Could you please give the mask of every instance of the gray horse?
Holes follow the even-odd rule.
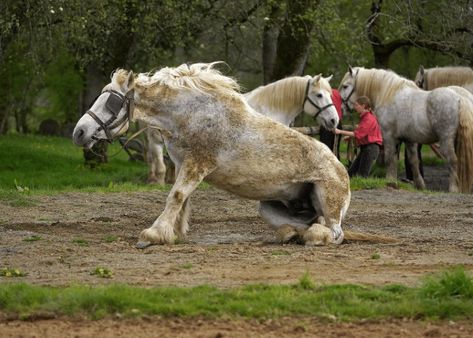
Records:
[[[416,153],[416,143],[427,144],[438,142],[440,146],[440,152],[447,159],[449,166],[449,192],[471,192],[473,180],[473,102],[464,95],[465,90],[461,88],[439,88],[429,92],[418,88],[415,82],[404,78],[391,71],[379,69],[367,69],[360,67],[350,68],[340,83],[340,92],[345,105],[352,106],[357,97],[366,96],[371,99],[373,108],[382,129],[384,147],[387,166],[387,178],[397,179],[397,165],[396,146],[401,141],[405,141],[409,160],[413,167],[414,186],[421,189],[425,188],[425,183],[419,172],[418,161]]]

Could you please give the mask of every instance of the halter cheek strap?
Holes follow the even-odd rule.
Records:
[[[304,111],[305,102],[307,101],[318,110],[314,116],[312,117],[315,119],[317,118],[320,113],[332,106],[334,106],[334,104],[332,103],[326,105],[322,107],[321,107],[314,101],[309,97],[310,81],[309,79],[306,86],[304,101],[303,100],[302,111]]]
[[[116,109],[118,111],[114,111],[114,109],[109,109],[112,115],[106,122],[103,122],[94,112],[89,109],[86,113],[92,117],[99,125],[99,127],[91,139],[98,140],[96,134],[103,130],[107,136],[106,141],[110,143],[112,142],[114,137],[111,132],[111,130],[117,127],[125,124],[132,114],[134,109],[134,90],[132,89],[124,95],[117,91],[113,90],[108,90],[103,93],[108,92],[112,95],[118,96],[122,100],[120,107]],[[123,105],[126,105],[126,113],[119,119],[117,119]]]

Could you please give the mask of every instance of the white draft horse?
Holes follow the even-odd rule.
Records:
[[[338,116],[331,98],[331,87],[329,82],[332,76],[325,78],[320,74],[314,77],[308,76],[291,76],[257,88],[244,94],[244,96],[250,106],[258,112],[275,120],[287,126],[289,126],[299,114],[303,111],[317,120],[319,124],[330,130],[338,125]]]
[[[366,96],[370,98],[375,113],[382,130],[388,178],[397,179],[397,167],[396,146],[401,141],[405,141],[409,160],[412,164],[414,183],[416,187],[421,189],[425,188],[425,183],[419,172],[418,161],[416,154],[416,143],[429,144],[438,142],[440,146],[440,151],[449,163],[449,192],[472,192],[473,181],[473,102],[465,96],[466,89],[458,88],[439,88],[432,91],[425,91],[417,87],[415,82],[404,78],[391,71],[379,69],[367,69],[360,67],[350,68],[340,83],[340,92],[345,105],[352,106],[357,97]]]

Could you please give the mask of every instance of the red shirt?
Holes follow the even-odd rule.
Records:
[[[354,133],[357,146],[370,144],[374,143],[382,145],[382,137],[381,130],[375,115],[370,111],[366,111],[361,114],[359,124]]]
[[[338,90],[336,89],[332,89],[332,96],[331,94],[332,101],[336,109],[339,116],[340,121],[341,121],[343,117],[342,106],[342,99],[340,94]]]

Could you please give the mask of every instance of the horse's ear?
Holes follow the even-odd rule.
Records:
[[[425,71],[423,65],[420,65],[419,67],[419,71],[421,75],[424,75]]]
[[[333,77],[333,74],[329,76],[324,79],[327,80],[329,83]]]
[[[319,81],[322,76],[322,74],[317,74],[319,75],[314,76],[312,80],[312,83],[315,84],[319,82]]]
[[[350,76],[353,76],[354,72],[352,66],[350,65],[348,65],[349,69]]]
[[[124,85],[128,91],[129,90],[134,87],[134,75],[133,71],[130,70],[128,74],[126,82],[125,81]]]

